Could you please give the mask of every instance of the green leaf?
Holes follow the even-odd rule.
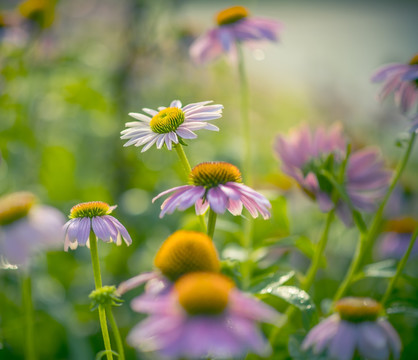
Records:
[[[386,313],[389,315],[396,314],[403,314],[409,317],[411,316],[417,318],[418,318],[418,308],[407,305],[400,303],[393,303],[391,306],[386,309]]]
[[[353,281],[357,281],[367,277],[376,278],[390,278],[394,276],[396,271],[396,260],[390,259],[371,264],[364,267],[363,271],[356,275]]]
[[[113,355],[117,356],[119,359],[119,354],[117,352],[110,350],[104,350],[97,353],[95,360],[100,360],[106,355],[109,353],[111,353]]]
[[[295,273],[294,271],[291,271],[284,274],[276,273],[266,277],[264,275],[261,281],[255,283],[251,288],[251,292],[255,293],[259,293],[263,291],[265,289],[272,287],[277,287],[281,286],[287,282],[294,277]]]
[[[309,329],[318,322],[318,316],[317,312],[316,307],[312,300],[307,292],[294,286],[276,286],[273,284],[266,287],[260,291],[260,294],[268,294],[273,295],[282,299],[288,303],[297,307],[302,313],[302,318],[305,329]]]
[[[287,247],[294,247],[296,248],[309,258],[312,259],[315,253],[316,247],[308,237],[304,236],[290,236],[275,241],[276,246]],[[326,267],[326,259],[323,255],[320,260],[320,267]]]

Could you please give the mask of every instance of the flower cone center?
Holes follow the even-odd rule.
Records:
[[[110,214],[112,210],[108,204],[100,201],[95,201],[91,202],[81,203],[72,207],[69,218],[77,218],[88,217],[90,218],[98,216],[102,216]]]
[[[409,65],[418,65],[418,54],[415,54],[411,60],[410,59]]]
[[[220,264],[215,246],[210,238],[206,234],[198,232],[181,230],[176,232],[167,238],[160,248],[154,260],[155,266],[168,278],[173,281],[177,280],[178,278],[187,273],[194,272],[218,272],[220,269]]]
[[[353,322],[373,321],[376,320],[382,308],[381,304],[370,298],[360,298],[348,297],[342,299],[338,301],[335,307],[336,311],[340,314],[341,319]]]
[[[214,315],[222,313],[227,306],[230,291],[235,287],[231,280],[220,274],[212,273],[190,273],[180,278],[174,285],[177,292],[180,304],[189,314],[194,315],[205,314]]]
[[[241,174],[238,168],[230,163],[222,162],[206,162],[197,165],[193,168],[189,176],[190,183],[196,186],[202,186],[206,188],[210,188],[218,186],[220,184],[224,184],[228,182],[241,182]]]
[[[176,107],[170,107],[162,110],[151,119],[150,124],[151,129],[153,132],[162,134],[167,133],[174,131],[184,122],[185,118],[184,112],[180,109]]]
[[[220,26],[234,23],[240,20],[249,16],[249,12],[245,7],[241,6],[234,6],[223,10],[217,13],[216,18],[216,23]]]
[[[26,216],[36,201],[36,197],[32,193],[26,192],[18,192],[3,196],[0,200],[0,225],[5,225],[9,224]]]
[[[394,219],[388,221],[385,226],[384,230],[387,232],[406,233],[412,233],[418,225],[418,221],[415,219],[411,217],[404,217],[400,218]]]

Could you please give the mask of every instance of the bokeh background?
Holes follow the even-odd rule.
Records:
[[[1,194],[19,190],[32,191],[45,203],[55,206],[67,215],[72,206],[79,202],[99,200],[118,205],[115,215],[128,229],[134,241],[131,247],[99,244],[104,284],[116,284],[152,267],[152,259],[161,242],[176,229],[197,227],[192,210],[158,219],[159,206],[150,201],[160,191],[183,184],[182,170],[174,152],[152,149],[143,154],[135,147],[124,148],[120,135],[130,112],[140,112],[142,107],[155,108],[179,98],[184,104],[211,99],[224,105],[224,117],[214,122],[221,129],[219,133],[200,131],[198,140],[190,142],[186,150],[192,165],[202,161],[223,160],[240,164],[242,151],[237,67],[223,59],[207,66],[196,66],[189,60],[188,49],[193,40],[212,25],[215,12],[236,2],[226,1],[136,0],[29,0],[24,3],[13,0],[0,0],[0,189]],[[303,122],[329,125],[337,121],[343,124],[348,136],[357,147],[372,145],[380,147],[388,165],[394,166],[403,149],[396,144],[408,127],[407,121],[399,114],[391,100],[382,105],[376,101],[377,86],[369,82],[373,70],[387,62],[407,62],[417,51],[418,1],[319,1],[240,1],[255,15],[266,16],[282,21],[285,26],[280,43],[246,50],[246,64],[249,78],[252,131],[255,166],[255,187],[264,191],[275,205],[275,216],[269,222],[256,222],[256,246],[260,248],[259,262],[281,271],[307,268],[309,251],[301,252],[285,246],[265,257],[265,244],[279,244],[283,237],[317,239],[325,217],[279,172],[279,164],[272,151],[274,136]],[[90,312],[87,296],[94,286],[88,249],[81,248],[69,253],[59,250],[33,260],[32,270],[34,299],[36,310],[36,340],[40,359],[92,359],[103,346],[96,312]],[[0,271],[0,359],[21,359],[24,354],[19,270]],[[336,223],[330,241],[328,262],[312,292],[317,305],[332,296],[351,258],[357,233]],[[401,280],[397,294],[408,311],[391,314],[390,319],[401,335],[405,348],[403,359],[418,359],[416,344],[418,338],[417,279],[414,283]],[[218,223],[216,242],[223,258],[240,259],[243,251],[233,244],[241,230],[241,220],[225,214]],[[402,190],[408,199],[402,211],[416,217],[418,158],[416,148],[402,180]],[[136,293],[125,295],[125,304],[114,311],[124,337],[141,316],[130,311],[128,302]],[[385,291],[386,279],[360,280],[352,289],[353,294],[379,297]],[[274,359],[288,359],[287,345],[283,342]],[[127,347],[127,359],[150,359]],[[412,259],[405,272],[415,275],[417,262]]]

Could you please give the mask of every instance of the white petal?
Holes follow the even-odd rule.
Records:
[[[129,113],[128,115],[132,117],[141,121],[144,121],[148,123],[151,121],[151,118],[143,114],[139,113]]]

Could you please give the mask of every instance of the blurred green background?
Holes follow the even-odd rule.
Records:
[[[224,105],[224,116],[213,123],[221,128],[219,133],[200,131],[198,139],[189,143],[186,151],[193,166],[201,161],[222,160],[240,164],[242,145],[240,123],[238,76],[234,65],[222,60],[207,66],[195,66],[188,58],[188,48],[193,40],[212,25],[215,11],[237,3],[229,1],[133,0],[63,0],[59,1],[31,0],[24,3],[12,0],[0,0],[0,37],[0,190],[2,194],[19,190],[31,190],[45,203],[55,206],[67,215],[72,206],[79,202],[99,200],[118,205],[115,215],[128,229],[133,239],[132,247],[99,244],[104,284],[116,284],[152,267],[152,259],[161,242],[176,229],[196,227],[196,221],[192,210],[158,219],[159,204],[151,204],[151,199],[163,190],[183,184],[182,170],[174,152],[152,148],[142,155],[136,147],[124,148],[119,133],[130,119],[127,114],[168,104],[176,98],[186,103],[208,100]],[[290,234],[303,235],[316,241],[324,219],[315,206],[294,191],[283,189],[277,160],[271,150],[275,135],[301,123],[324,124],[340,121],[355,144],[380,146],[389,166],[394,165],[402,150],[394,145],[398,134],[407,130],[407,121],[400,116],[391,100],[380,105],[375,98],[379,88],[368,81],[374,69],[387,62],[407,62],[417,50],[418,1],[284,1],[241,1],[254,15],[270,17],[282,21],[285,26],[280,43],[245,50],[250,87],[251,117],[253,131],[256,189],[263,189],[275,203],[277,217],[258,225],[256,242],[261,246],[265,238],[279,238]],[[96,312],[89,312],[88,294],[94,286],[88,249],[79,248],[72,252],[57,251],[35,260],[32,269],[36,315],[36,338],[40,359],[92,359],[103,346]],[[24,356],[18,271],[2,270],[0,274],[0,359],[20,359]],[[336,223],[330,243],[328,266],[313,292],[315,302],[331,296],[345,270],[355,245],[356,233]],[[418,337],[418,321],[416,316],[394,315],[392,321],[402,337],[405,346],[404,359],[418,359],[418,351],[413,343]],[[241,220],[226,214],[218,223],[217,246],[223,256],[236,252],[228,244],[236,239]],[[133,313],[127,304],[139,292],[125,296],[125,306],[114,310],[124,338],[141,316]],[[413,195],[417,190],[418,158],[416,148],[402,183]],[[378,295],[384,292],[386,281],[365,282],[353,290],[359,294]],[[289,254],[274,265],[285,269],[294,266],[306,267],[306,259]],[[405,292],[400,294],[416,304],[418,288],[403,283]],[[127,348],[127,359],[142,358],[131,348]],[[277,359],[288,357],[285,346]]]

